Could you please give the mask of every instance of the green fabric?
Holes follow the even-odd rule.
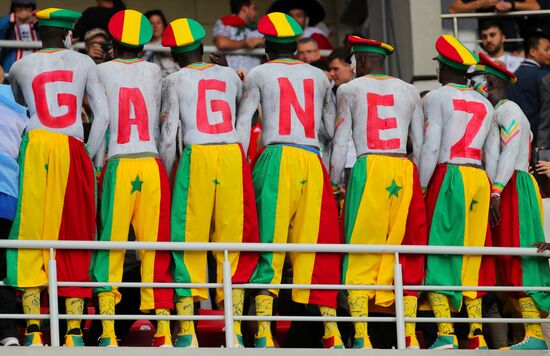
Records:
[[[204,28],[199,22],[192,20],[188,20],[188,22],[189,28],[194,40],[196,41],[200,41],[201,40],[206,36],[206,32]]]
[[[21,208],[23,193],[23,182],[25,178],[25,164],[26,152],[28,147],[29,139],[28,133],[25,133],[22,138],[18,159],[19,169],[20,167],[19,192],[19,198],[17,202],[17,207],[16,214],[9,236],[9,240],[16,240],[19,238],[19,234],[21,221]],[[3,282],[9,285],[16,287],[18,283],[18,249],[6,249],[6,256],[7,272],[6,277]]]
[[[174,53],[184,53],[189,52],[198,48],[202,43],[202,42],[203,41],[199,40],[195,42],[186,46],[172,47],[171,50]]]
[[[113,224],[113,216],[116,185],[118,167],[120,160],[116,158],[112,158],[108,160],[103,180],[101,196],[100,225],[100,241],[111,241],[111,236]],[[91,280],[94,282],[109,282],[110,260],[110,251],[106,250],[95,250],[93,253],[90,269]],[[94,288],[94,294],[113,291],[111,286],[99,287]]]
[[[261,243],[272,243],[274,239],[279,185],[280,168],[284,146],[278,145],[273,146],[267,146],[258,159],[255,165],[252,176],[255,191],[260,237]],[[272,267],[273,252],[262,252],[257,266],[250,283],[270,283],[274,276],[274,271]]]
[[[64,9],[60,9],[55,11],[54,11],[49,14],[49,19],[39,19],[38,24],[39,28],[41,26],[58,27],[65,28],[71,30],[73,27],[75,22],[81,17],[81,13],[76,11]]]
[[[266,36],[264,36],[267,41],[275,42],[276,43],[289,43],[297,41],[297,36],[283,37],[279,37],[264,35]]]
[[[511,82],[511,78],[503,72],[498,70],[494,68],[489,66],[485,66],[484,70],[482,71],[486,74],[490,74],[495,76],[507,82]]]
[[[153,36],[153,29],[151,24],[147,17],[143,16],[142,15],[141,20],[139,38],[139,45],[144,45],[150,42]]]
[[[184,150],[180,160],[179,166],[176,174],[173,193],[171,216],[171,242],[186,242],[186,229],[187,211],[190,177],[190,170],[192,154],[192,145],[187,145]],[[182,251],[172,251],[172,274],[175,283],[191,283],[191,278],[189,272],[185,264],[185,253]],[[175,301],[182,297],[192,297],[191,289],[187,288],[175,288]]]
[[[351,53],[354,53],[367,52],[379,54],[385,56],[389,55],[394,52],[391,52],[384,48],[378,46],[366,45],[356,45],[352,47]]]
[[[516,185],[518,197],[518,209],[520,225],[520,247],[530,248],[534,242],[546,241],[545,240],[538,199],[532,179],[529,173],[522,171],[516,171]],[[550,287],[550,268],[547,259],[536,256],[521,256],[522,268],[523,286],[537,286]],[[526,291],[524,293],[533,298],[538,308],[544,312],[548,312],[550,308],[550,293],[541,291]]]
[[[345,242],[349,244],[350,243],[352,234],[365,187],[367,180],[367,156],[362,156],[357,160],[352,169],[346,194],[346,199],[344,211]],[[349,259],[349,254],[345,254],[343,259],[342,276],[342,284],[346,284],[346,277]]]
[[[444,57],[440,55],[438,55],[437,58],[439,61],[455,69],[466,72],[470,66],[458,63]]]
[[[38,27],[56,27],[71,30],[73,29],[74,23],[73,21],[57,20],[47,20],[43,19],[45,20],[39,20],[38,25]]]
[[[462,177],[458,166],[449,164],[439,192],[431,223],[429,235],[429,245],[436,246],[463,246],[464,242],[465,224],[466,218],[465,214],[464,187]],[[458,286],[462,286],[462,265],[463,257],[459,255],[428,255],[427,262],[426,285]],[[459,311],[462,303],[462,291],[435,291],[439,293],[448,295],[452,306]]]
[[[295,22],[295,20],[291,17],[288,17],[288,22],[290,25],[295,35],[295,36],[299,36],[303,34],[303,30],[296,20]]]

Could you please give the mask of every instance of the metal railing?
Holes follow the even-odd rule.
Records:
[[[494,318],[473,319],[469,318],[404,318],[403,290],[424,291],[446,290],[451,291],[541,291],[550,292],[550,286],[540,287],[472,286],[447,286],[403,285],[401,265],[399,261],[400,254],[484,255],[533,256],[550,259],[550,252],[538,253],[535,248],[475,247],[440,246],[368,245],[333,244],[275,244],[253,243],[193,243],[171,242],[129,242],[73,241],[0,240],[0,248],[50,249],[50,258],[48,265],[49,314],[32,315],[28,314],[2,314],[3,319],[50,319],[51,346],[60,346],[59,329],[59,320],[74,319],[100,320],[104,319],[121,320],[143,320],[145,315],[89,315],[59,314],[57,287],[91,287],[112,286],[136,288],[146,287],[155,288],[224,288],[224,316],[181,316],[147,315],[145,318],[151,320],[224,320],[226,347],[234,347],[233,332],[233,320],[250,321],[266,320],[273,321],[354,321],[385,322],[392,321],[396,323],[398,349],[405,349],[405,322],[505,323],[550,322],[550,319]],[[54,249],[73,250],[152,250],[175,251],[223,251],[224,255],[222,283],[149,283],[127,282],[114,283],[100,282],[58,282]],[[305,252],[328,253],[393,253],[395,257],[393,285],[343,285],[281,284],[233,284],[231,280],[231,266],[227,256],[232,251],[267,252]],[[389,290],[395,293],[395,317],[359,317],[275,316],[234,316],[232,310],[232,288],[251,289],[292,289],[345,290],[355,289],[368,290]]]
[[[454,37],[458,38],[459,31],[458,26],[458,19],[468,19],[491,18],[507,18],[511,17],[534,16],[550,16],[550,10],[530,10],[528,11],[495,12],[477,13],[453,13],[441,14],[441,20],[452,20],[453,24],[453,33]],[[507,42],[520,42],[524,39],[516,38],[514,39],[506,39]],[[478,43],[482,41],[477,40],[472,42]],[[462,41],[468,43],[473,41]]]

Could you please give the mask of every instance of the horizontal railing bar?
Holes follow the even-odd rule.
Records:
[[[491,292],[510,292],[533,291],[543,291],[550,292],[550,287],[528,287],[506,286],[444,286],[412,285],[410,286],[404,286],[403,289],[405,290],[418,291],[468,291]]]
[[[451,19],[456,18],[460,19],[471,18],[477,18],[500,17],[507,17],[530,16],[539,16],[550,15],[550,10],[526,10],[524,11],[497,12],[472,13],[453,13],[441,14],[441,19]]]
[[[546,258],[550,258],[550,250],[539,254],[536,248],[488,247],[449,246],[413,245],[375,245],[343,244],[286,244],[264,243],[212,243],[168,242],[139,242],[135,241],[127,242],[67,240],[60,241],[46,240],[0,240],[0,248],[47,249],[52,248],[56,249],[97,250],[139,250],[188,251],[212,251],[279,252],[307,252],[330,253],[379,253],[465,255],[494,255],[517,256],[536,256]]]
[[[127,288],[222,288],[224,284],[220,283],[157,283],[125,282],[57,282],[58,287],[90,287],[94,288],[99,287],[108,287],[113,286]]]
[[[411,318],[405,317],[405,322],[428,323],[439,322],[462,323],[522,323],[550,323],[550,319],[538,318],[540,319],[532,318],[534,319],[524,318],[439,318],[421,317]]]

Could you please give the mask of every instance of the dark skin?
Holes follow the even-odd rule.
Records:
[[[280,43],[274,42],[267,40],[265,50],[267,56],[269,60],[273,60],[285,58],[294,58],[294,55],[297,49],[297,42],[285,43]]]
[[[367,52],[360,53],[355,53],[356,65],[356,73],[358,77],[359,77],[371,74],[385,74],[384,67],[385,57],[379,54]]]
[[[506,92],[507,82],[491,74],[486,74],[487,84],[488,98],[492,105],[495,106],[502,100],[506,98]],[[490,214],[489,214],[491,226],[494,227],[499,224],[501,216],[500,215],[500,195],[496,195],[491,197],[490,210]]]
[[[452,83],[462,85],[466,85],[467,83],[466,71],[457,70],[447,65],[442,62],[439,62],[439,81],[442,85],[446,85]]]
[[[68,34],[69,34],[69,30],[62,28],[46,26],[39,26],[37,29],[38,34],[42,41],[42,49],[51,48],[65,48],[64,41]]]
[[[131,59],[136,58],[140,55],[139,54],[143,49],[143,47],[141,46],[137,48],[133,48],[131,47],[125,46],[115,41],[113,44],[113,49],[115,58],[126,59]]]

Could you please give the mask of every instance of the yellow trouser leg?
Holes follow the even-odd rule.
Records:
[[[182,297],[177,301],[176,306],[177,314],[181,316],[182,315],[190,316],[194,315],[194,303],[192,297]],[[182,335],[195,334],[195,329],[193,320],[180,320],[180,330],[178,335]]]
[[[446,295],[439,293],[433,292],[429,292],[428,296],[435,318],[451,318],[451,313],[448,298]],[[453,324],[446,322],[439,322],[438,325],[438,334],[443,335],[454,334]]]
[[[232,304],[233,302],[232,310],[234,316],[242,316],[243,314],[244,296],[245,294],[243,289],[232,289]],[[234,320],[233,324],[233,328],[234,334],[242,335],[241,326],[241,321]]]
[[[521,313],[523,318],[536,319],[540,318],[540,313],[538,310],[534,301],[531,297],[525,297],[518,300]],[[525,337],[535,337],[540,339],[544,339],[541,325],[538,323],[525,323]]]
[[[66,310],[67,314],[72,315],[80,315],[84,314],[84,298],[66,298],[65,302],[66,304]],[[69,319],[67,322],[67,331],[74,329],[80,329],[81,325],[81,319]]]
[[[417,316],[417,297],[411,296],[404,296],[404,316],[407,318],[413,318]],[[405,336],[415,336],[415,323],[407,322],[405,325]]]
[[[101,315],[115,315],[115,292],[102,292],[98,294],[99,304],[99,310]],[[116,339],[116,336],[114,326],[114,320],[102,320],[102,329],[103,329],[101,337],[104,338],[112,338]]]
[[[340,338],[340,333],[336,322],[334,321],[325,321],[324,324],[324,338],[336,337]],[[323,306],[320,306],[320,312],[323,317],[335,317],[337,316],[336,309]]]
[[[348,296],[348,301],[350,313],[352,317],[368,317],[368,303],[369,301],[367,296],[354,293],[351,290]],[[353,322],[355,331],[355,338],[368,338],[368,326],[367,322],[357,321]]]
[[[22,301],[23,309],[25,314],[40,314],[40,288],[36,287],[26,288],[23,290]],[[32,325],[40,325],[40,321],[36,319],[28,319],[27,322],[27,326]]]
[[[273,302],[274,298],[271,296],[262,295],[258,295],[255,299],[256,307],[256,312],[257,316],[271,316],[273,309]],[[258,321],[258,330],[256,338],[268,337],[272,337],[270,325],[271,325],[270,321]]]
[[[162,336],[169,336],[171,335],[170,326],[170,321],[168,320],[158,320],[157,323],[157,330],[155,334],[155,336],[159,337]],[[170,314],[170,310],[166,308],[164,309],[156,309],[155,312],[156,315],[165,315],[169,316]]]
[[[468,317],[471,318],[482,318],[482,297],[473,299],[465,297],[464,300],[467,309]],[[470,324],[470,329],[468,337],[471,338],[477,335],[479,335],[482,330],[482,324],[475,322]],[[480,330],[477,333],[476,330]]]

